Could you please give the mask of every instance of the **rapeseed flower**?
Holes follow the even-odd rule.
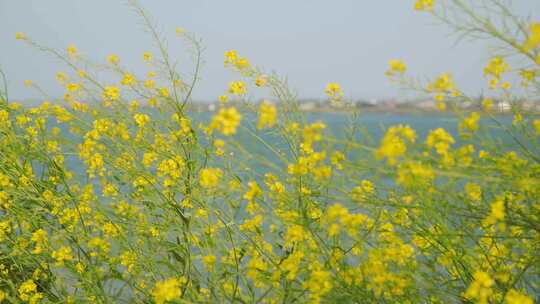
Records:
[[[387,76],[392,76],[396,74],[402,75],[406,72],[407,68],[406,64],[403,61],[395,59],[393,59],[389,61],[389,64],[390,68],[386,73]]]
[[[344,95],[340,85],[336,83],[328,83],[326,87],[325,92],[330,98],[338,98]]]
[[[434,5],[435,0],[417,0],[415,3],[414,9],[417,10],[421,11],[432,10]]]
[[[157,282],[152,292],[153,298],[156,304],[161,304],[178,299],[182,295],[181,286],[183,284],[186,282],[186,279],[182,277],[183,278],[170,278],[166,280]]]
[[[213,188],[217,186],[223,174],[222,170],[218,168],[205,168],[200,171],[200,175],[199,182],[202,187],[207,188]]]
[[[226,136],[232,135],[236,133],[236,130],[243,116],[233,107],[228,108],[221,108],[218,114],[213,117],[209,127],[211,130],[216,129],[222,134]]]
[[[277,116],[277,110],[275,106],[271,104],[267,101],[263,101],[260,106],[259,109],[259,118],[257,126],[258,129],[262,129],[265,127],[271,128],[275,125]]]
[[[247,93],[247,86],[245,82],[239,81],[235,81],[237,82],[233,82],[229,83],[229,93],[239,95],[243,95]]]
[[[529,27],[529,31],[527,39],[524,44],[524,49],[527,50],[536,48],[540,43],[540,23],[532,23]]]

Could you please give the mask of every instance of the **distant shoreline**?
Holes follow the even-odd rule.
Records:
[[[427,113],[437,115],[451,114],[453,110],[439,110],[433,101],[427,100],[414,100],[397,102],[393,100],[388,101],[384,100],[378,103],[370,103],[359,101],[338,107],[330,104],[325,100],[312,99],[298,99],[299,105],[298,110],[305,113],[336,114],[344,114],[357,111],[359,114],[366,113],[420,114]],[[202,113],[207,112],[211,113],[216,111],[222,105],[217,101],[213,102],[197,101],[193,101],[187,105],[186,109],[190,111]],[[53,105],[67,105],[67,103],[61,99],[38,100],[34,99],[12,99],[9,103],[17,103],[25,107],[35,107],[39,106],[46,101]],[[497,102],[493,108],[493,114],[502,115],[512,114],[511,107],[509,104],[502,102]],[[540,101],[519,101],[520,108],[530,111],[536,111],[540,112]],[[465,112],[482,111],[479,107],[479,104],[462,104],[459,109]],[[226,105],[242,107],[247,104],[242,101],[229,101]],[[147,104],[141,102],[140,108],[148,108]],[[256,106],[261,100],[252,103]],[[130,106],[128,102],[125,102],[126,106]]]

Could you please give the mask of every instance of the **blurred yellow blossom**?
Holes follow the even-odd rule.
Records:
[[[415,2],[414,9],[417,10],[422,11],[427,10],[431,10],[433,9],[434,1],[436,0],[418,0]]]
[[[119,58],[116,54],[112,54],[107,56],[107,61],[112,64],[114,65],[118,64],[120,59]]]
[[[152,60],[153,56],[151,52],[144,52],[143,55],[143,60],[147,62],[150,62]]]
[[[393,59],[389,61],[389,64],[390,68],[386,73],[387,76],[392,76],[396,74],[400,74],[401,75],[405,73],[407,68],[406,64],[403,61],[395,59]]]
[[[481,271],[476,271],[473,276],[473,280],[464,294],[467,299],[474,300],[480,304],[488,304],[493,293],[492,287],[495,283],[488,273]]]
[[[223,173],[221,169],[217,168],[205,168],[200,171],[200,177],[199,181],[201,185],[202,186],[206,188],[212,188],[218,185],[219,181],[223,175]]]
[[[238,95],[242,95],[247,93],[247,86],[245,82],[241,81],[235,81],[237,82],[233,82],[229,83],[229,93]]]
[[[67,52],[70,57],[75,57],[77,54],[77,47],[74,45],[69,45],[67,49]]]
[[[338,98],[342,96],[343,94],[342,90],[340,85],[336,83],[328,83],[326,87],[325,92],[330,98]]]
[[[221,108],[217,115],[213,116],[209,127],[211,130],[216,129],[224,135],[226,136],[235,134],[237,128],[240,123],[242,116],[236,109],[235,107],[230,107],[228,108]]]
[[[156,304],[161,304],[178,299],[182,294],[181,285],[185,283],[187,279],[183,278],[172,278],[162,281],[157,282],[152,292],[153,298]]]
[[[492,76],[496,79],[500,79],[502,74],[508,71],[509,67],[508,62],[507,64],[503,57],[498,56],[491,59],[491,60],[486,66],[484,69],[484,75],[488,75]]]
[[[540,23],[532,23],[529,27],[529,34],[524,44],[524,48],[527,50],[535,48],[539,45],[540,45]]]
[[[260,105],[259,110],[259,118],[257,126],[258,129],[261,129],[265,127],[272,128],[276,122],[277,112],[276,106],[271,104],[267,101],[263,101]]]

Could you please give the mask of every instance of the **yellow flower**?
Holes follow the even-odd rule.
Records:
[[[228,108],[221,108],[218,114],[213,117],[210,125],[210,129],[218,129],[222,134],[226,136],[235,134],[237,128],[240,123],[242,117],[240,113],[233,107]]]
[[[406,64],[403,61],[399,60],[393,59],[389,61],[390,71],[389,69],[386,73],[387,76],[392,76],[397,73],[397,74],[401,74],[401,75],[405,73],[407,68]]]
[[[144,114],[136,113],[133,117],[136,123],[139,128],[143,128],[150,120],[150,118],[148,115]]]
[[[476,184],[472,183],[467,183],[465,186],[465,191],[467,194],[467,195],[472,201],[477,202],[481,200],[482,198],[482,190],[480,186]]]
[[[451,92],[455,90],[455,85],[454,83],[451,75],[447,73],[443,73],[432,82],[433,83],[428,84],[427,88],[426,88],[428,92],[434,92],[447,93]]]
[[[228,95],[224,95],[226,94],[219,96],[219,98],[218,98],[220,103],[226,103],[228,100]]]
[[[308,280],[304,282],[303,287],[310,291],[310,296],[314,304],[315,303],[319,303],[322,296],[329,292],[333,288],[331,272],[323,270],[321,266],[315,261],[314,265],[310,266],[312,269]]]
[[[506,294],[505,299],[505,303],[508,304],[532,304],[534,303],[533,299],[525,294],[521,294],[521,293],[513,289],[512,289]]]
[[[135,267],[135,265],[137,261],[137,257],[136,253],[129,251],[125,252],[120,256],[120,263],[121,265],[126,267],[128,272],[132,272]]]
[[[266,101],[263,101],[260,106],[259,109],[259,118],[257,126],[258,129],[263,129],[266,125],[268,128],[272,128],[276,122],[277,112],[277,110],[275,106]]]
[[[21,284],[21,285],[18,290],[20,299],[25,302],[27,302],[31,304],[35,304],[41,302],[39,301],[43,298],[43,294],[39,292],[37,292],[37,286],[32,279],[30,279]]]
[[[339,170],[343,170],[344,167],[342,163],[346,158],[344,154],[340,151],[335,151],[332,155],[330,159],[331,159],[331,163]]]
[[[224,61],[225,65],[228,65],[233,63],[237,60],[238,56],[237,57],[237,52],[236,50],[233,50],[225,52],[224,57],[225,55],[225,59]]]
[[[482,107],[484,111],[489,112],[491,109],[492,111],[493,103],[493,99],[489,98],[484,98],[482,102]]]
[[[339,84],[335,83],[328,83],[326,87],[325,92],[330,98],[338,98],[342,96],[343,94],[343,93]]]
[[[250,64],[247,58],[243,57],[239,57],[236,50],[232,50],[230,51],[226,51],[224,54],[225,59],[224,60],[224,64],[226,67],[230,65],[232,65],[237,68],[240,72],[245,72],[250,66]]]
[[[15,36],[17,40],[22,40],[26,39],[25,35],[21,32],[16,32]]]
[[[169,91],[167,87],[163,87],[158,89],[159,94],[163,97],[168,97],[169,95]]]
[[[529,83],[535,79],[537,71],[535,70],[521,70],[520,73],[519,73],[522,79],[522,85],[526,87]]]
[[[435,0],[417,0],[415,4],[414,9],[420,11],[431,10],[433,9],[434,1]]]
[[[143,60],[147,62],[150,62],[151,61],[153,56],[152,53],[148,52],[144,52],[143,55]]]
[[[446,103],[440,101],[436,103],[437,110],[438,108],[441,112],[442,111],[446,110]]]
[[[425,165],[419,162],[409,162],[399,166],[396,181],[397,183],[406,187],[425,186],[430,184],[435,179],[435,175],[432,169],[429,165]]]
[[[524,45],[524,47],[527,51],[529,49],[536,48],[539,44],[540,46],[540,23],[532,23],[529,28],[530,33]]]
[[[71,247],[62,246],[57,250],[52,253],[52,256],[56,261],[58,265],[63,265],[65,261],[69,261],[73,259]]]
[[[498,79],[494,78],[490,80],[489,81],[489,88],[493,90],[495,90],[497,88],[499,81]]]
[[[514,126],[518,124],[523,121],[523,117],[521,113],[516,113],[514,116],[512,123]]]
[[[239,81],[235,81],[237,82],[233,82],[229,83],[229,93],[238,95],[242,95],[247,93],[247,86],[245,82]]]
[[[151,79],[148,79],[144,81],[144,86],[149,89],[150,89],[154,88],[155,84],[155,81]]]
[[[180,286],[186,282],[186,279],[182,277],[183,278],[172,278],[162,281],[157,282],[152,292],[153,298],[156,304],[162,304],[168,301],[172,301],[179,298],[182,293]]]
[[[481,150],[479,152],[479,158],[486,158],[490,155],[489,154],[487,151]]]
[[[503,57],[499,56],[495,57],[488,63],[484,69],[484,75],[490,75],[494,77],[496,79],[500,79],[502,74],[508,70],[509,66],[505,61]]]
[[[379,149],[375,150],[375,155],[377,159],[387,158],[389,164],[394,165],[399,157],[405,154],[407,150],[406,141],[414,143],[416,139],[416,134],[414,130],[410,127],[406,125],[399,125],[390,127],[383,137],[381,141]]]
[[[368,196],[373,194],[375,190],[375,188],[372,182],[368,180],[362,180],[359,186],[356,186],[352,191],[352,196],[353,200],[361,202],[361,201],[365,200]]]
[[[92,256],[97,256],[99,251],[100,252],[104,253],[102,254],[107,254],[110,250],[110,244],[106,241],[98,237],[94,237],[88,241],[88,247],[94,250],[89,254]]]
[[[37,286],[34,282],[34,281],[30,279],[21,284],[21,285],[18,290],[19,292],[19,294],[31,293],[36,291],[37,290]]]
[[[535,128],[536,135],[540,135],[540,119],[535,119],[533,122],[534,130]]]
[[[148,152],[143,154],[142,164],[146,167],[150,167],[155,160],[157,160],[158,156],[157,153],[153,152]]]
[[[256,207],[254,205],[254,199],[263,196],[263,192],[259,185],[254,181],[250,181],[249,183],[248,181],[248,190],[243,196],[243,198],[247,200],[250,204],[246,207],[247,212],[251,214],[255,213],[253,212]]]
[[[447,153],[451,145],[455,143],[454,138],[447,132],[442,128],[438,128],[430,131],[426,139],[426,143],[429,148],[435,148],[437,154],[442,155]]]
[[[266,77],[262,75],[258,75],[255,80],[255,85],[259,87],[260,87],[264,86],[267,82],[267,81]]]
[[[129,73],[125,73],[122,80],[121,79],[121,84],[124,85],[131,85],[135,83],[136,81],[134,75],[133,75]]]
[[[214,265],[216,261],[216,256],[211,254],[202,257],[202,261],[206,266],[208,268],[212,268]]]
[[[476,112],[471,112],[471,114],[467,117],[463,118],[463,119],[459,124],[459,130],[462,136],[468,137],[478,129],[478,123],[480,119],[480,115]]]
[[[209,188],[213,188],[217,186],[221,177],[223,176],[223,173],[221,169],[217,168],[205,168],[200,171],[200,175],[199,182],[202,187]]]
[[[176,34],[180,35],[185,33],[185,30],[184,29],[180,27],[176,27],[175,31],[176,33]]]
[[[252,218],[253,219],[248,219],[244,220],[243,224],[239,225],[240,232],[241,231],[249,231],[253,232],[257,231],[258,228],[259,230],[263,222],[263,216],[259,214]]]
[[[5,221],[0,222],[0,242],[4,240],[8,234],[12,231],[11,225],[9,221],[5,220]]]
[[[62,84],[66,82],[67,78],[68,78],[66,74],[62,72],[57,72],[56,74],[56,78],[59,83]]]
[[[77,55],[77,49],[75,45],[70,45],[69,47],[68,45],[67,51],[69,56],[74,57]]]
[[[103,99],[107,101],[114,101],[119,100],[120,96],[120,89],[116,87],[112,86],[106,86],[102,94]]]
[[[307,237],[307,233],[302,226],[298,225],[293,225],[288,228],[288,229],[284,237],[284,247],[289,248],[293,248],[291,247],[295,244],[293,243],[299,242],[306,239]]]
[[[69,83],[66,85],[66,89],[71,92],[75,92],[79,90],[80,89],[80,85],[76,83]]]
[[[505,219],[506,211],[504,198],[498,197],[491,205],[491,211],[490,213],[482,222],[483,225],[488,226],[496,224],[496,223],[504,220]]]
[[[235,67],[239,70],[241,71],[250,67],[250,64],[247,58],[241,57],[234,62]]]
[[[481,271],[476,271],[473,276],[473,282],[469,286],[464,295],[466,298],[477,301],[477,303],[484,304],[489,303],[489,298],[493,295],[492,286],[494,285],[494,281],[491,278],[488,273]]]
[[[158,165],[157,170],[158,176],[165,176],[167,177],[164,182],[164,186],[168,187],[173,185],[175,180],[179,179],[181,175],[182,171],[182,167],[184,166],[184,160],[180,157],[176,157],[173,159],[168,159],[164,160]]]
[[[119,57],[117,55],[113,54],[112,54],[108,56],[107,59],[108,62],[114,65],[118,64],[119,60]]]
[[[34,83],[30,80],[24,80],[24,86],[28,87],[32,85]]]

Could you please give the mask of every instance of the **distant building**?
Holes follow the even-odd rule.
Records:
[[[433,100],[424,100],[426,101],[421,101],[417,103],[414,103],[414,106],[417,108],[424,110],[435,110],[437,109],[436,104]]]
[[[317,103],[315,102],[309,101],[311,102],[305,102],[300,104],[299,106],[300,110],[305,111],[311,111],[317,108]]]
[[[511,104],[509,102],[505,101],[502,101],[498,103],[498,111],[502,112],[506,112],[511,110]]]

